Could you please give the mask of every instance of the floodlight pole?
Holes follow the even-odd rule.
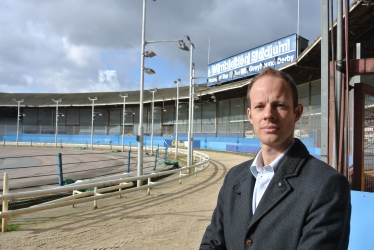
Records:
[[[125,130],[124,132],[125,124],[125,107],[126,97],[128,97],[128,94],[122,95],[120,93],[120,97],[123,98],[123,112],[122,127],[122,152],[124,152],[124,134]]]
[[[188,136],[188,148],[187,163],[187,167],[191,166],[192,152],[192,145],[191,145],[193,140],[191,132],[192,132],[192,127],[191,129],[192,123],[192,98],[193,76],[193,55],[194,45],[193,45],[188,36],[188,40],[191,46],[190,53],[190,79],[189,98],[189,117]]]
[[[146,0],[143,0],[142,26],[141,55],[141,65],[140,88],[140,98],[139,103],[140,101],[139,110],[140,108],[139,117],[139,126],[137,138],[138,144],[138,156],[137,171],[137,175],[139,176],[143,175],[143,140],[144,136],[143,119],[143,109],[144,75],[145,70],[144,65],[144,59],[146,55],[145,52],[145,44],[164,42],[179,42],[179,48],[186,51],[190,50],[184,44],[183,40],[171,40],[149,41],[145,41],[145,37],[146,15]],[[150,57],[155,56],[155,53],[148,52],[147,54],[149,58]],[[137,187],[141,186],[142,182],[141,180],[137,180]],[[155,73],[153,70],[147,69],[153,74]]]
[[[57,144],[58,130],[58,115],[59,117],[58,110],[58,106],[59,102],[63,101],[60,99],[56,100],[52,99],[53,102],[56,102],[56,121],[55,128],[56,126],[55,131],[56,129],[55,134],[55,148],[57,148]]]
[[[139,125],[137,138],[138,144],[138,154],[137,171],[137,175],[139,176],[143,175],[143,138],[144,134],[143,121],[143,103],[144,81],[144,58],[145,60],[144,52],[146,43],[145,40],[145,35],[146,13],[146,0],[143,0],[143,5],[142,24],[141,57],[141,66],[140,87],[140,99],[139,104],[140,102],[139,109]],[[137,185],[138,187],[142,185],[142,180],[137,180]]]
[[[16,141],[16,145],[18,148],[18,141],[19,131],[19,127],[20,111],[20,103],[24,101],[24,99],[18,100],[13,99],[16,103],[17,101],[18,106],[17,104],[18,108],[17,117],[17,126]]]
[[[153,148],[154,132],[154,93],[157,92],[157,88],[149,90],[152,94],[152,104],[151,109],[152,107],[151,116],[152,116],[151,123],[151,155],[153,155]]]
[[[188,144],[189,146],[188,150],[190,162],[194,163],[193,162],[193,146],[194,128],[194,111],[195,107],[194,103],[195,97],[195,88],[194,79],[203,78],[209,78],[207,77],[195,77],[195,67],[193,63],[192,62],[192,67],[191,84],[190,88],[192,91],[190,92],[192,92],[190,96],[190,110],[191,108],[190,115],[191,115],[189,119],[191,126],[189,127],[190,131],[190,135],[189,138],[191,137],[192,142]]]
[[[299,41],[299,35],[300,19],[300,1],[298,0],[298,7],[297,22],[297,27],[296,42],[296,57],[300,56],[299,55],[299,48],[300,50]]]
[[[88,97],[89,100],[92,101],[92,114],[91,129],[91,149],[93,149],[93,132],[94,128],[93,130],[94,120],[94,101],[97,100],[97,97],[93,98]]]
[[[176,81],[173,82],[177,85],[177,92],[176,109],[176,126],[175,133],[176,131],[175,142],[175,158],[178,159],[178,141],[179,143],[178,136],[178,131],[179,115],[179,83],[182,81],[179,79]]]
[[[195,107],[194,103],[195,99],[195,86],[194,81],[195,67],[193,64],[192,71],[192,92],[191,103],[192,101],[191,107],[192,111],[191,124],[191,145],[189,151],[190,149],[190,154],[192,165],[193,163],[193,147],[194,129],[194,111]]]

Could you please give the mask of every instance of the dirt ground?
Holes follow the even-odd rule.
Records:
[[[224,176],[231,167],[250,158],[246,156],[217,152],[207,152],[211,158],[211,164],[207,169],[198,175],[183,179],[181,185],[176,181],[152,189],[150,195],[143,191],[127,194],[120,197],[98,200],[98,209],[93,209],[93,202],[75,205],[75,208],[67,207],[34,213],[11,218],[9,224],[20,224],[21,230],[0,234],[0,250],[11,249],[88,249],[92,250],[117,249],[158,249],[162,250],[173,249],[198,249],[201,239],[206,227],[209,223],[212,212],[215,206],[219,189],[222,184]]]

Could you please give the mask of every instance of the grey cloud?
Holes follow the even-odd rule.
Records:
[[[56,92],[107,91],[130,90],[139,89],[142,6],[142,0],[112,0],[108,1],[90,0],[2,0],[0,4],[0,31],[3,35],[0,44],[0,91],[19,92],[39,91]],[[266,0],[262,1],[246,0],[159,0],[155,1],[147,0],[146,31],[146,40],[183,39],[188,44],[184,35],[189,35],[196,46],[194,53],[194,61],[197,68],[196,75],[203,76],[207,74],[208,53],[208,41],[210,36],[211,43],[209,59],[211,63],[296,32],[297,0]],[[146,46],[156,52],[158,57],[170,62],[169,73],[147,78],[146,87],[174,87],[172,80],[181,77],[185,85],[189,81],[189,53],[178,50],[175,45],[163,43]],[[300,1],[300,34],[312,41],[320,34],[320,1]],[[98,75],[100,70],[117,70],[118,84],[101,85]],[[74,60],[75,53],[68,54],[63,44],[64,39],[80,53],[87,53],[85,58],[87,65]],[[161,70],[149,60],[145,62],[155,67],[156,72]],[[30,82],[26,76],[32,77],[34,86]]]

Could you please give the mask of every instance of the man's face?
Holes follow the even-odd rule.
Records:
[[[249,120],[252,124],[256,135],[260,140],[262,146],[267,146],[275,149],[284,150],[292,143],[295,124],[301,116],[303,109],[302,105],[299,104],[296,108],[293,107],[292,90],[288,83],[281,78],[269,75],[265,75],[257,80],[252,87],[250,92],[251,108],[248,108],[247,113]]]

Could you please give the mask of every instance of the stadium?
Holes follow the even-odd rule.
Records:
[[[304,107],[304,112],[295,129],[295,136],[301,139],[313,155],[320,158],[325,144],[320,142],[324,134],[331,134],[330,126],[321,121],[326,118],[320,115],[329,110],[323,101],[325,89],[321,86],[321,72],[327,65],[321,66],[321,37],[309,42],[296,34],[293,34],[248,51],[209,65],[205,84],[193,84],[192,106],[193,120],[192,132],[193,148],[238,152],[255,153],[259,150],[259,142],[246,115],[247,106],[246,93],[247,87],[252,78],[265,67],[272,67],[280,69],[293,77],[297,85],[299,93],[299,101]],[[0,137],[3,144],[14,142],[26,144],[39,143],[51,143],[56,145],[70,144],[113,145],[122,145],[122,136],[124,136],[124,146],[136,146],[139,123],[139,102],[140,90],[123,92],[51,94],[17,93],[0,93]],[[144,146],[174,146],[178,134],[178,145],[187,147],[189,120],[189,108],[190,86],[145,90],[143,94],[143,110]],[[374,29],[372,25],[374,21],[372,5],[365,5],[366,1],[356,1],[350,6],[349,23],[349,58],[373,58]],[[366,71],[358,77],[351,77],[350,82],[351,88],[357,82],[374,85],[372,73]],[[365,138],[371,142],[372,124],[365,122]],[[336,22],[329,32],[336,33]],[[332,55],[329,51],[329,62]],[[350,150],[349,155],[354,154]]]
[[[353,2],[349,9],[349,18],[344,19],[346,36],[341,48],[333,37],[340,31],[336,21],[329,29],[327,20],[322,21],[322,35],[313,41],[308,41],[296,33],[273,41],[266,41],[263,45],[208,65],[204,84],[193,75],[190,86],[178,86],[178,80],[175,88],[151,89],[121,92],[63,93],[0,93],[0,145],[4,146],[2,162],[13,166],[18,159],[6,162],[7,155],[15,154],[15,145],[24,147],[16,152],[30,165],[28,152],[34,144],[57,147],[49,151],[57,154],[64,145],[86,145],[86,149],[96,149],[103,145],[116,148],[146,146],[146,150],[155,147],[172,147],[191,148],[188,140],[192,140],[194,149],[206,149],[218,151],[209,153],[207,169],[199,169],[199,178],[186,178],[186,185],[159,185],[149,178],[147,185],[139,188],[148,188],[148,194],[142,193],[121,199],[108,199],[99,204],[111,209],[93,210],[83,205],[78,208],[67,208],[56,213],[35,214],[31,217],[14,218],[16,223],[29,219],[34,229],[18,233],[3,235],[0,247],[52,247],[91,249],[94,244],[108,248],[154,248],[172,242],[177,249],[193,249],[192,245],[197,245],[214,206],[218,187],[232,166],[247,160],[247,153],[257,153],[261,146],[245,113],[248,107],[246,95],[247,88],[253,77],[266,67],[276,68],[292,76],[297,85],[300,103],[304,106],[303,115],[296,125],[294,135],[304,143],[311,154],[327,162],[346,176],[351,183],[352,207],[350,249],[363,249],[371,244],[369,234],[374,225],[370,219],[373,202],[372,194],[354,190],[374,192],[374,149],[373,145],[374,68],[374,5],[372,0]],[[72,164],[72,170],[83,166],[80,157],[87,157],[86,167],[92,168],[92,161],[104,168],[102,159],[96,160],[92,155],[99,151],[86,151],[68,155],[71,159],[65,165]],[[105,160],[111,171],[115,165],[123,173],[125,154],[118,154],[114,165]],[[101,193],[94,184],[93,196],[89,198],[97,209],[97,200],[106,198],[110,195]],[[141,176],[128,177],[122,174],[117,181],[121,186],[123,181]],[[345,58],[339,60],[336,51],[346,49]],[[112,152],[102,151],[100,157],[114,158]],[[171,170],[176,174],[175,180],[183,178],[179,168]],[[337,85],[341,86],[342,100],[336,98]],[[144,128],[144,138],[139,142],[139,127]],[[11,194],[3,193],[2,200],[13,200]],[[3,220],[14,211],[2,210]],[[340,82],[335,79],[340,71],[344,76]],[[120,190],[111,196],[125,194],[128,190]],[[241,154],[223,154],[223,151],[245,153]],[[196,168],[187,162],[187,168]],[[104,169],[94,170],[98,175]],[[56,167],[54,162],[47,166]],[[38,169],[43,175],[45,169]],[[148,195],[152,187],[152,196]],[[81,172],[88,172],[84,167]],[[153,157],[148,163],[153,163]]]

